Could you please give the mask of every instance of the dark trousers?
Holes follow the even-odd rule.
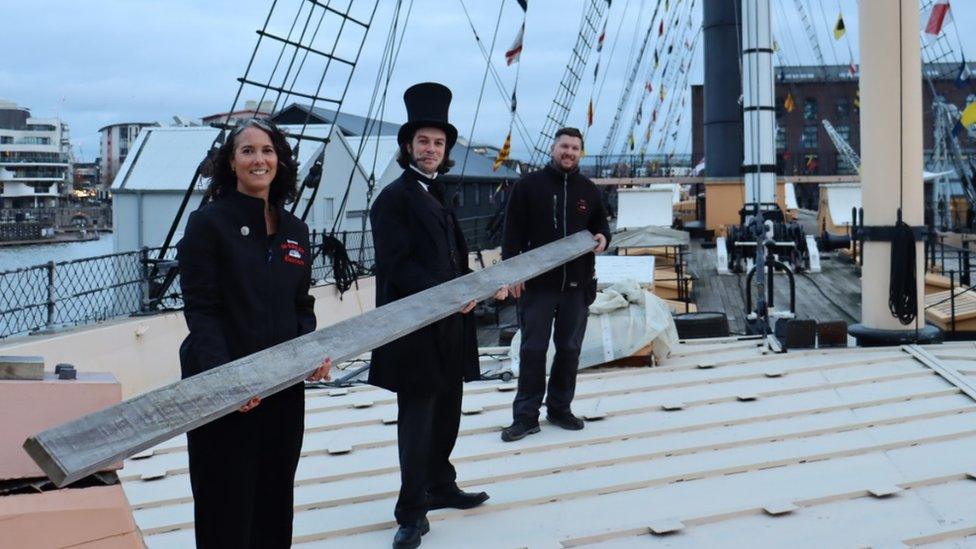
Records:
[[[401,477],[401,487],[395,509],[395,518],[400,525],[412,525],[426,515],[426,493],[450,492],[456,489],[456,472],[449,459],[458,436],[462,396],[462,382],[459,376],[456,380],[448,381],[432,394],[418,394],[403,392],[397,393],[398,411],[398,441]]]
[[[514,420],[531,426],[538,423],[540,407],[545,395],[547,409],[550,414],[569,413],[575,390],[580,350],[586,326],[588,311],[583,290],[577,289],[562,291],[538,290],[525,290],[518,302],[519,324],[521,336],[519,372],[517,393],[513,405]],[[555,347],[555,355],[546,392],[546,359],[551,333]]]
[[[304,433],[304,387],[300,384],[265,399],[255,408],[246,413],[235,412],[187,433],[191,487],[193,492],[196,545],[198,549],[221,548],[288,548],[292,542],[293,486]]]

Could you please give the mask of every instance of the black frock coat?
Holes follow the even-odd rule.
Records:
[[[375,253],[376,303],[378,307],[433,287],[469,272],[467,247],[454,213],[420,185],[423,176],[409,169],[382,190],[369,212]],[[458,313],[434,324],[420,329],[373,350],[368,383],[396,392],[428,394],[459,378],[469,381],[480,378],[475,321],[472,314],[462,315]],[[452,240],[456,262],[452,263]]]

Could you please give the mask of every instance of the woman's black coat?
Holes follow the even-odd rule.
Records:
[[[181,370],[184,378],[248,355],[315,330],[314,298],[310,295],[311,261],[307,225],[293,215],[280,208],[277,233],[271,241],[267,236],[264,213],[264,201],[232,190],[190,215],[183,237],[177,246],[182,290],[189,333],[180,349]]]
[[[454,213],[445,207],[417,182],[423,177],[410,169],[380,192],[370,211],[370,215],[375,253],[376,303],[378,307],[427,289],[469,272],[467,247]],[[476,328],[473,316],[456,314],[437,323],[420,329],[374,350],[372,354],[369,382],[392,391],[423,394],[433,392],[452,378],[462,378],[467,381],[479,379]],[[455,244],[456,264],[451,262],[451,239]],[[445,341],[449,333],[451,338],[458,341]]]

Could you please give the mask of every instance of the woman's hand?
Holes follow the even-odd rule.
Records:
[[[310,375],[305,379],[310,382],[325,381],[331,381],[330,372],[332,364],[330,357],[326,357],[318,368]]]
[[[239,408],[239,410],[242,414],[248,412],[256,407],[260,404],[261,400],[259,397],[252,397],[248,402]]]
[[[503,301],[508,298],[509,292],[509,285],[503,285],[493,296],[496,301]]]

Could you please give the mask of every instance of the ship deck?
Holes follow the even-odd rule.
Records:
[[[796,317],[800,319],[813,319],[819,321],[844,321],[849,324],[859,322],[861,313],[861,278],[856,266],[834,254],[821,255],[821,273],[795,273]],[[728,314],[731,333],[745,333],[746,299],[746,274],[718,275],[715,263],[715,249],[702,248],[699,241],[692,241],[690,253],[689,270],[694,277],[694,289],[692,297],[699,311],[719,311]],[[784,274],[776,273],[774,281],[774,302],[778,310],[788,309],[790,302],[788,277]]]
[[[508,445],[499,440],[500,427],[509,422],[514,384],[492,381],[466,384],[461,433],[453,456],[463,488],[488,491],[492,499],[478,509],[431,511],[432,530],[424,539],[424,547],[745,547],[886,547],[930,544],[934,547],[976,546],[976,401],[972,398],[976,359],[972,342],[926,347],[814,350],[772,354],[755,340],[683,342],[663,367],[594,370],[580,373],[575,411],[590,420],[583,432],[564,431],[544,423],[541,433]],[[303,547],[387,547],[395,530],[392,513],[399,483],[394,394],[362,385],[349,389],[315,390],[308,392],[305,443],[295,485],[294,542]],[[192,547],[193,522],[184,437],[179,437],[126,461],[120,477],[149,548]]]

